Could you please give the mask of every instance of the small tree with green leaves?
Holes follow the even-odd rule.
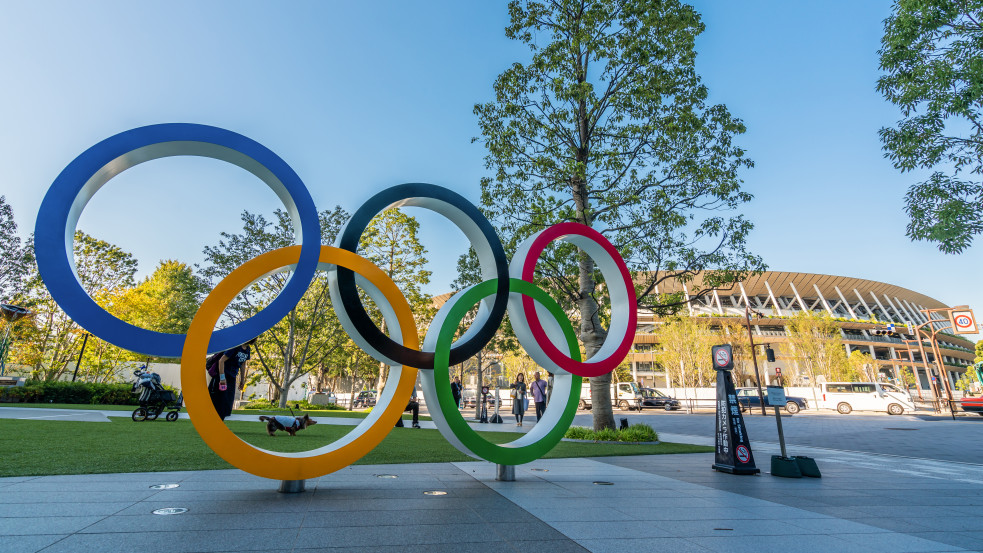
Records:
[[[884,35],[881,41],[880,66],[886,73],[877,81],[877,90],[901,109],[904,118],[893,127],[881,128],[880,135],[886,156],[903,172],[925,169],[935,170],[928,179],[910,187],[906,196],[907,209],[910,219],[906,232],[914,240],[925,240],[937,243],[940,250],[947,253],[960,253],[970,246],[975,236],[983,232],[983,70],[983,3],[979,0],[897,0],[884,24]]]

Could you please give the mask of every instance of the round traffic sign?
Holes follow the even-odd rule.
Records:
[[[730,364],[731,358],[731,354],[727,349],[721,348],[716,351],[714,361],[715,359],[715,364],[719,367],[725,367]]]
[[[971,317],[964,314],[960,314],[954,317],[954,323],[957,329],[963,331],[972,330],[972,324],[973,322]]]

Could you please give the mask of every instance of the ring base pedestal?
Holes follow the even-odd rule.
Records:
[[[305,491],[305,480],[282,480],[278,489],[278,493],[301,493]]]
[[[515,481],[515,465],[508,465],[496,464],[496,481]]]

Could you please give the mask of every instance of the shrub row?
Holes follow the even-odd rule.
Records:
[[[334,404],[330,404],[322,405],[312,404],[305,400],[293,401],[288,402],[289,407],[296,409],[299,407],[301,411],[336,410],[346,410],[345,408]],[[244,405],[240,408],[250,410],[281,410],[287,413],[288,409],[281,409],[278,405],[274,405],[270,400],[264,399],[255,399]]]
[[[132,393],[132,385],[123,383],[112,383],[64,382],[60,381],[50,382],[34,382],[28,381],[25,386],[9,387],[0,389],[0,402],[48,403],[81,404],[134,405],[138,405],[138,396]]]
[[[603,429],[598,431],[585,427],[573,426],[568,429],[564,437],[571,439],[602,441],[639,442],[653,442],[658,441],[658,435],[650,426],[642,424],[634,424],[623,430],[617,429]]]

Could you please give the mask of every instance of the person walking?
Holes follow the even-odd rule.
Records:
[[[525,411],[527,407],[527,387],[525,381],[524,373],[519,373],[516,377],[516,381],[510,385],[512,400],[512,412],[516,419],[516,426],[521,427]]]
[[[257,338],[254,338],[248,342],[232,348],[222,353],[216,362],[216,369],[208,388],[210,397],[215,408],[221,419],[223,420],[232,413],[236,391],[236,379],[250,357],[250,346],[256,343]]]
[[[460,409],[460,405],[462,397],[462,386],[459,377],[455,377],[454,381],[451,384],[452,397],[453,397],[456,406]]]
[[[530,385],[531,390],[535,406],[536,420],[539,422],[546,408],[547,396],[547,382],[541,378],[540,372],[536,371],[533,376],[534,380]]]
[[[416,389],[414,388],[410,399],[404,412],[412,412],[412,428],[418,429],[421,428],[419,421],[419,411],[420,405],[418,401]],[[404,426],[401,415],[394,427],[399,428],[403,428]]]

